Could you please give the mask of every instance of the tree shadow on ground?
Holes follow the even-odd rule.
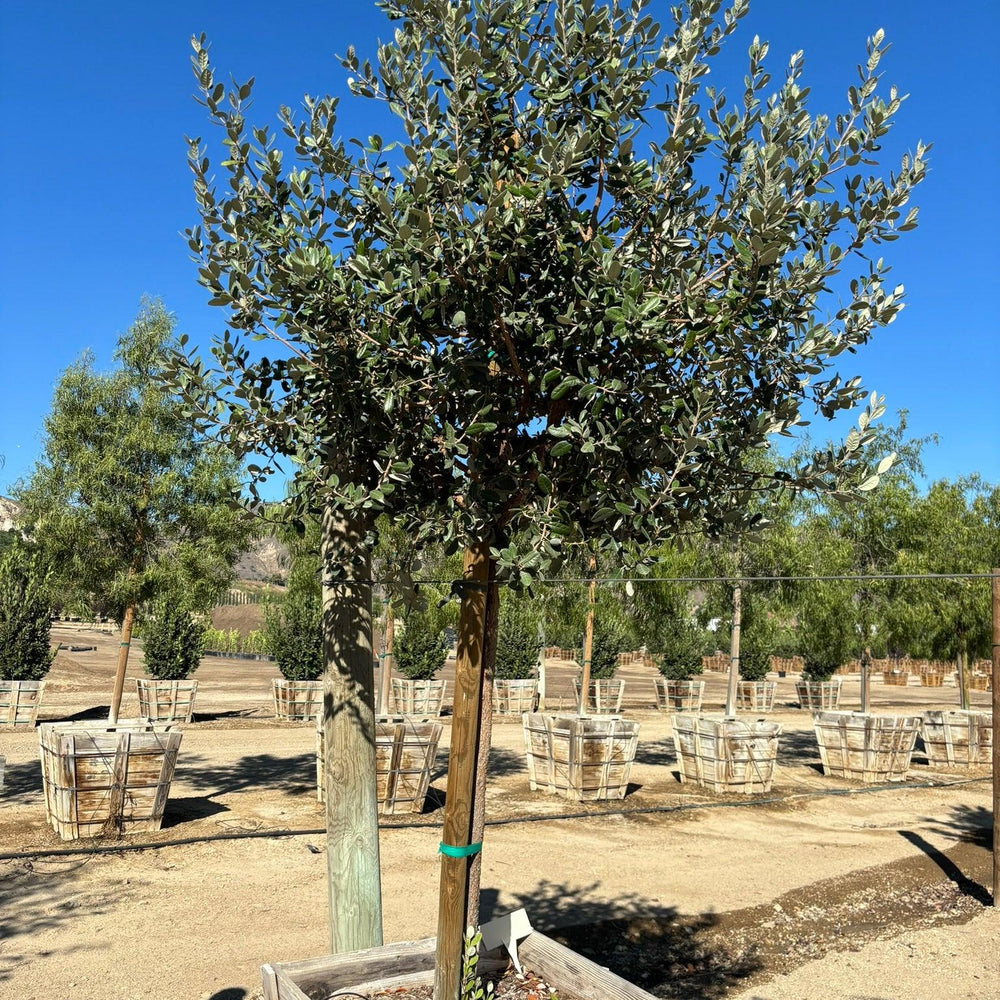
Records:
[[[79,873],[89,860],[61,860],[52,862],[30,861],[0,870],[0,897],[4,902],[0,909],[0,939],[5,943],[0,957],[0,983],[10,978],[17,968],[38,958],[50,956],[56,951],[65,958],[74,948],[35,950],[33,946],[44,932],[56,930],[65,923],[76,919],[78,911],[92,915],[106,913],[112,908],[115,898],[116,887],[102,886],[93,887],[81,886],[78,879]],[[106,944],[91,942],[86,949],[107,948]]]
[[[283,756],[266,753],[247,754],[237,760],[221,762],[196,755],[184,754],[183,780],[185,785],[214,794],[228,794],[254,788],[272,788],[291,795],[316,795],[316,756],[311,753]]]
[[[186,823],[215,816],[221,813],[230,812],[228,807],[207,797],[180,797],[172,795],[168,798],[161,825],[164,830]]]
[[[934,833],[988,849],[992,849],[992,831],[993,817],[992,810],[984,806],[974,806],[958,805],[952,807],[950,818],[943,820],[924,816],[923,821],[929,823]]]
[[[955,863],[945,854],[918,834],[908,830],[901,830],[900,835],[924,853],[930,860],[934,862],[961,893],[975,900],[985,906],[992,906],[992,895],[983,885],[967,877]]]
[[[655,741],[647,741],[639,740],[636,751],[635,762],[643,765],[658,766],[677,765],[677,759],[672,737]]]
[[[792,730],[783,732],[779,738],[777,762],[779,766],[795,766],[809,768],[822,774],[822,766],[815,734],[811,731]]]
[[[106,724],[110,711],[110,705],[94,705],[69,714],[46,718],[44,722],[82,722],[99,721]]]
[[[666,1000],[721,1000],[729,989],[761,969],[762,963],[753,951],[732,952],[711,933],[719,921],[714,914],[680,915],[676,908],[633,894],[609,901],[596,895],[601,885],[578,886],[542,881],[532,892],[516,895],[516,905],[525,907],[533,926],[623,978]],[[498,891],[486,888],[482,894],[484,922],[497,914]]]
[[[25,805],[36,804],[43,790],[41,767],[40,761],[36,759],[19,763],[7,763],[5,770],[4,787],[0,794],[6,804]]]

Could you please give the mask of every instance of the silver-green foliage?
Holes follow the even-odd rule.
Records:
[[[49,585],[51,576],[37,553],[29,551],[20,540],[15,540],[0,557],[0,679],[34,681],[42,679],[50,667],[57,650],[50,646],[51,609]]]
[[[801,52],[792,56],[773,90],[762,41],[749,44],[745,87],[733,98],[706,85],[713,60],[747,13],[747,1],[696,0],[674,9],[666,29],[654,22],[651,1],[385,0],[395,33],[371,64],[349,47],[343,60],[354,97],[384,104],[399,122],[392,135],[345,143],[339,136],[336,98],[305,98],[303,116],[281,109],[282,139],[247,118],[253,82],[228,88],[215,78],[204,39],[194,39],[194,67],[203,103],[226,148],[219,186],[206,145],[192,138],[190,157],[201,218],[188,237],[213,303],[228,309],[227,335],[215,347],[218,384],[197,357],[178,358],[172,374],[194,410],[214,422],[237,453],[294,457],[302,496],[356,514],[388,513],[406,519],[415,539],[439,536],[449,546],[490,539],[501,574],[526,584],[563,558],[565,544],[584,537],[614,554],[683,531],[753,526],[761,517],[751,498],[784,489],[845,496],[872,488],[880,474],[857,459],[883,406],[874,396],[842,446],[818,451],[790,471],[762,469],[750,460],[767,442],[819,413],[829,418],[864,401],[862,381],[835,366],[899,313],[903,287],[890,285],[880,247],[917,224],[909,196],[926,171],[923,144],[886,177],[872,171],[903,98],[879,79],[884,37],[877,31],[842,110],[833,115],[810,110]],[[278,356],[251,351],[240,336],[271,338]],[[826,297],[833,285],[846,291],[840,303]]]
[[[460,992],[460,1000],[488,1000],[493,995],[494,987],[492,982],[483,983],[482,979],[477,974],[479,956],[478,952],[482,937],[481,933],[470,925],[465,931],[462,959],[462,970]]]

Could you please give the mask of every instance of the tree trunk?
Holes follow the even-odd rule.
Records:
[[[861,684],[860,709],[862,713],[867,713],[869,709],[870,699],[871,653],[870,646],[866,646],[862,652],[861,663]]]
[[[483,649],[485,633],[488,582],[490,573],[489,543],[480,541],[465,551],[457,654],[453,717],[441,851],[441,871],[434,990],[434,1000],[459,1000],[469,871],[470,844],[476,844],[471,840],[477,742],[481,715]]]
[[[961,708],[965,711],[969,710],[968,680],[966,666],[966,659],[964,650],[959,648],[956,655],[956,662],[957,668]]]
[[[371,948],[382,943],[382,923],[375,758],[374,691],[370,569],[364,542],[365,524],[324,509],[322,521],[322,581],[325,672],[323,708],[324,716],[328,886],[331,950],[333,954]]]
[[[394,643],[394,609],[391,599],[386,601],[385,610],[384,648],[380,666],[380,685],[379,708],[381,714],[390,714],[391,680]]]
[[[741,615],[741,586],[735,585],[733,591],[733,621],[731,635],[731,657],[727,688],[726,708],[725,713],[727,717],[736,717],[737,687],[739,681],[740,659]]]
[[[131,603],[126,607],[122,623],[121,641],[119,647],[118,658],[108,721],[112,724],[117,724],[121,703],[135,617],[135,604]]]

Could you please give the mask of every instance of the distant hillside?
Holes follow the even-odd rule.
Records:
[[[239,557],[235,566],[238,579],[249,581],[281,583],[286,582],[290,561],[289,552],[285,545],[271,535],[258,540],[250,549]]]
[[[8,531],[13,529],[15,520],[20,510],[19,505],[14,501],[8,498],[0,496],[0,531]]]

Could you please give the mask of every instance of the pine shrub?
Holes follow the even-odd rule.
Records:
[[[185,680],[198,668],[204,648],[205,625],[194,616],[190,608],[183,602],[165,599],[157,603],[150,618],[143,624],[142,632],[145,670],[151,676],[159,680]]]
[[[49,588],[50,574],[43,569],[37,553],[30,554],[19,541],[11,545],[0,559],[0,680],[40,681],[48,671],[56,652],[50,645],[51,615]]]

